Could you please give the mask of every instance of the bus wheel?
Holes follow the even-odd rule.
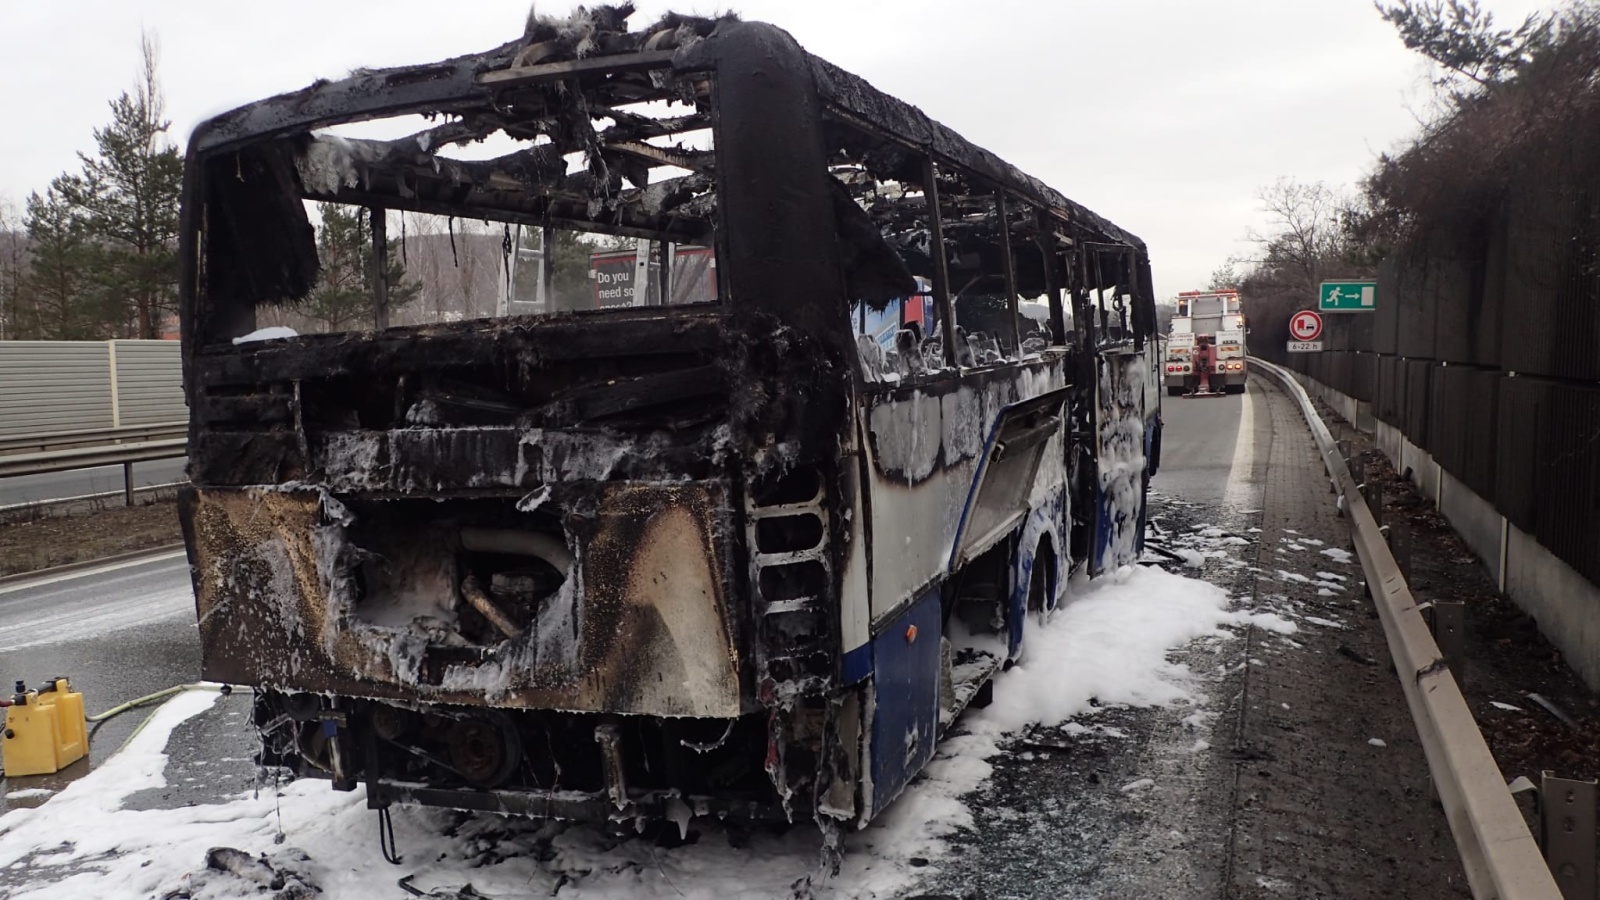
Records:
[[[490,710],[461,720],[451,729],[448,745],[450,762],[468,783],[475,787],[486,789],[497,787],[507,781],[516,771],[522,757],[522,747],[520,737],[513,722],[506,715]]]
[[[1055,567],[1055,554],[1049,542],[1041,539],[1036,551],[1031,569],[1027,606],[1028,611],[1042,616],[1049,604],[1050,571]]]

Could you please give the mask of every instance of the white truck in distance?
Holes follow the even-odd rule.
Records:
[[[1209,393],[1244,393],[1248,370],[1245,348],[1245,324],[1238,291],[1186,291],[1178,294],[1176,311],[1171,321],[1164,378],[1168,394],[1172,396],[1200,393],[1204,381]],[[1197,364],[1201,357],[1209,357],[1204,374]],[[1209,341],[1196,341],[1199,335],[1209,336]],[[1209,350],[1199,349],[1208,342]]]

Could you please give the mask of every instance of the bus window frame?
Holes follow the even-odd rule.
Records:
[[[710,247],[718,270],[725,250],[720,179],[712,178],[716,210],[704,221],[704,229],[693,234],[647,228],[615,221],[576,219],[550,214],[550,200],[545,200],[542,214],[484,205],[406,197],[402,193],[347,189],[328,196],[305,189],[280,188],[284,197],[299,203],[332,203],[346,206],[367,217],[395,211],[542,230],[547,239],[554,229],[655,242]],[[425,96],[374,110],[354,105],[332,116],[308,114],[275,123],[278,127],[227,140],[217,140],[204,122],[190,141],[195,171],[201,174],[183,192],[204,210],[219,202],[203,172],[241,151],[290,139],[317,139],[317,133],[346,125],[381,119],[437,115],[460,102],[460,97]],[[256,344],[233,345],[239,321],[257,321],[257,311],[272,301],[218,297],[213,282],[203,274],[213,267],[209,214],[184,225],[180,232],[180,306],[197,327],[183,337],[208,351],[249,352]],[[732,304],[725,278],[717,277],[715,301],[642,307],[622,306],[476,317],[455,322],[436,322],[391,326],[374,321],[369,327],[306,334],[378,335],[390,329],[423,329],[447,325],[493,328],[520,321],[566,315],[614,315],[629,310],[648,309],[662,315],[728,310]],[[715,67],[674,69],[669,53],[650,67],[669,70],[674,79],[699,79],[707,82],[707,125],[712,138],[713,173],[719,168],[723,144],[723,118],[717,114],[719,78]],[[375,281],[375,313],[385,319],[389,311],[382,278]],[[307,297],[275,301],[290,309]],[[540,277],[548,284],[551,275],[547,259]],[[554,64],[550,78],[556,79],[564,64]],[[239,252],[260,253],[232,247],[233,259]],[[263,104],[254,104],[241,110],[264,109]],[[618,70],[629,70],[627,63],[618,61]],[[536,146],[530,139],[520,150]],[[689,134],[702,128],[673,134]]]
[[[976,186],[986,186],[995,202],[995,217],[998,222],[996,246],[1003,261],[1001,274],[1008,306],[1012,346],[1017,358],[990,365],[964,368],[957,365],[955,347],[957,320],[949,289],[948,252],[933,254],[933,276],[930,291],[940,323],[943,367],[921,375],[903,376],[897,381],[879,381],[867,378],[862,360],[857,355],[852,366],[857,389],[873,395],[888,394],[910,387],[929,385],[963,377],[966,373],[1030,364],[1022,355],[1015,253],[1010,232],[1010,190],[956,164],[922,153],[919,158],[924,194],[929,211],[930,247],[945,247],[943,207],[938,181],[941,170],[957,171]],[[1045,351],[1065,354],[1069,349],[1065,326],[1062,290],[1053,258],[1062,258],[1063,268],[1070,273],[1071,243],[1056,243],[1059,219],[1050,211],[1025,198],[1017,198],[1020,209],[1039,223],[1039,235],[1034,239],[1040,248],[1046,299],[1050,310],[1051,343]],[[861,333],[856,317],[864,318],[865,305],[849,296],[844,320],[852,339]],[[849,116],[838,117],[845,123],[911,151],[915,149],[904,141],[877,130],[866,128]],[[900,307],[901,325],[905,325],[905,300]],[[859,308],[855,317],[849,314],[853,308]],[[1128,252],[1137,252],[1130,244]]]

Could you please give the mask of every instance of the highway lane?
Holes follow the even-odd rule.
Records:
[[[123,472],[121,466],[105,466],[94,468],[0,479],[0,505],[5,505],[123,490]],[[186,459],[177,458],[136,463],[134,467],[134,482],[136,487],[168,483],[185,480]]]
[[[18,679],[33,687],[50,678],[66,675],[85,696],[87,710],[94,713],[170,686],[198,680],[200,656],[189,570],[182,551],[64,574],[28,579],[0,585],[0,686],[7,690]],[[148,709],[117,717],[98,728],[90,743],[90,761],[76,763],[57,775],[5,780],[6,788],[42,788],[58,790],[115,751],[136,728]],[[8,806],[0,794],[0,813]],[[238,714],[237,704],[226,712]]]
[[[1260,389],[1252,384],[1245,394],[1210,397],[1162,397],[1163,434],[1161,468],[1152,482],[1153,491],[1197,505],[1224,508],[1235,514],[1260,507],[1258,460],[1266,460],[1265,448],[1271,443],[1271,423],[1266,416],[1255,413],[1261,404]]]
[[[1227,698],[1236,696],[1247,661],[1245,642],[1232,640],[1188,648],[1173,655],[1194,672],[1215,705],[1200,712],[1193,707],[1145,709],[1108,708],[1079,720],[1076,734],[1043,729],[1026,742],[988,761],[995,770],[974,803],[976,825],[949,838],[959,859],[931,881],[924,896],[1121,897],[1174,900],[1221,896],[1233,802],[1231,761],[1208,746],[1228,746],[1226,723],[1207,731],[1206,721],[1229,722]],[[1243,533],[1260,521],[1267,460],[1273,437],[1265,399],[1254,385],[1246,394],[1209,398],[1162,397],[1163,432],[1161,468],[1151,483],[1150,514],[1170,537],[1210,524]],[[1215,561],[1206,568],[1182,568],[1183,574],[1213,582],[1235,596],[1249,594],[1253,579],[1245,565],[1226,566]],[[1119,789],[1155,774],[1146,801]],[[1050,834],[1047,851],[1041,852],[1043,833]],[[1243,549],[1230,548],[1235,563]]]
[[[18,650],[75,642],[106,636],[136,626],[193,618],[194,608],[186,558],[182,551],[173,551],[145,559],[126,561],[78,572],[43,577],[0,586],[0,653],[9,661]]]

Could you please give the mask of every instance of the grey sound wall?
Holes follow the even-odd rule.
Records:
[[[187,412],[182,391],[180,347],[177,341],[143,340],[101,341],[0,341],[0,438],[55,432],[143,425],[186,420]]]

